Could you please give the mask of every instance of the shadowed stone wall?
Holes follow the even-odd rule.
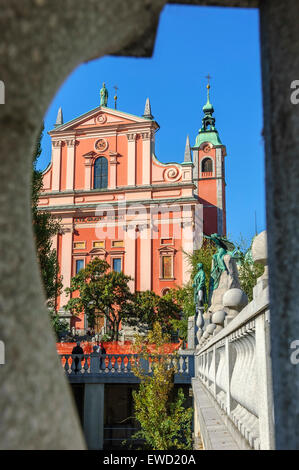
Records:
[[[0,106],[0,255],[0,338],[6,345],[6,365],[0,367],[0,448],[83,448],[84,444],[69,392],[56,356],[54,338],[51,332],[45,308],[33,241],[30,204],[31,157],[34,142],[46,110],[59,86],[74,68],[82,62],[107,54],[149,55],[153,47],[159,12],[166,0],[87,0],[83,2],[78,0],[0,0],[0,79],[4,81],[6,89],[6,104]],[[271,325],[273,373],[277,444],[278,448],[299,448],[299,411],[297,401],[299,378],[298,368],[290,363],[290,340],[299,339],[298,303],[299,261],[297,254],[297,235],[299,231],[299,131],[299,107],[290,103],[290,82],[299,78],[299,30],[297,24],[299,5],[297,0],[261,0],[261,34],[266,155],[267,211],[272,321]],[[228,0],[184,1],[180,3],[249,7],[258,5],[256,1]]]
[[[48,106],[61,83],[78,64],[90,59],[119,51],[132,44],[141,44],[134,50],[140,54],[148,54],[150,50],[147,38],[156,28],[159,11],[165,1],[103,0],[22,0],[0,1],[0,75],[6,86],[6,104],[0,107],[0,251],[0,339],[6,343],[6,364],[0,367],[0,448],[47,449],[57,448],[80,449],[84,444],[77,416],[73,410],[73,403],[56,354],[54,337],[50,329],[36,258],[32,229],[30,200],[31,163],[33,145]]]
[[[291,103],[290,96],[293,91],[290,87],[292,81],[299,78],[299,30],[297,22],[299,15],[299,2],[295,0],[284,2],[277,0],[264,0],[261,4],[261,35],[264,112],[264,127],[266,158],[266,188],[268,251],[270,280],[271,326],[272,363],[273,377],[276,436],[276,449],[299,449],[299,409],[298,402],[299,380],[299,366],[291,363],[290,358],[292,351],[289,346],[293,340],[299,340],[299,302],[298,296],[299,274],[298,240],[299,234],[299,106]]]

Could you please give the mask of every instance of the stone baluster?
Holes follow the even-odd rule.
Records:
[[[88,373],[89,369],[88,361],[89,355],[85,355],[84,357],[85,359],[83,369],[84,369],[84,373]]]
[[[226,365],[225,360],[225,346],[223,342],[216,346],[216,375],[215,379],[216,387],[216,398],[220,404],[221,407],[224,408],[225,404],[227,389],[227,385],[225,381],[225,369]],[[220,390],[218,393],[218,388]]]
[[[224,324],[226,313],[224,310],[221,310],[217,311],[213,314],[211,320],[213,325],[214,323],[215,327],[213,331],[213,335],[215,335],[224,328]]]
[[[112,373],[111,372],[113,366],[112,365],[112,361],[113,355],[109,354],[108,357],[108,364],[107,369],[108,367],[108,373]]]
[[[224,307],[227,312],[224,322],[225,326],[229,324],[247,304],[248,303],[248,299],[246,295],[242,289],[236,288],[228,289],[223,296],[222,302]]]
[[[261,293],[268,285],[268,268],[267,261],[268,263],[267,257],[268,259],[267,250],[267,232],[263,231],[254,238],[252,245],[251,251],[253,260],[255,264],[262,264],[264,267],[264,271],[262,275],[257,280],[256,286],[253,289],[253,298],[259,297]]]
[[[63,356],[65,359],[65,363],[64,368],[66,373],[70,373],[69,357],[70,357],[69,355],[65,355]]]
[[[128,360],[127,367],[127,373],[131,373],[132,365],[132,355],[127,355]]]
[[[98,373],[100,368],[100,355],[97,353],[91,353],[90,356],[90,373]]]
[[[76,366],[75,361],[75,357],[76,359],[77,355],[72,355],[70,356],[71,358],[71,373],[75,373]]]

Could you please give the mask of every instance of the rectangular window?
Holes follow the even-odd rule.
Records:
[[[77,259],[76,262],[76,274],[82,269],[84,268],[84,260],[82,259]]]
[[[112,247],[124,247],[124,241],[122,240],[116,240],[112,241]]]
[[[161,239],[161,245],[165,245],[174,243],[173,242],[173,239],[171,238],[167,238],[169,239]]]
[[[74,242],[74,249],[85,249],[86,245],[86,242],[85,241],[81,241],[79,242]]]
[[[104,248],[105,246],[105,241],[103,240],[101,241],[94,241],[93,244],[93,248]]]
[[[171,279],[173,276],[173,264],[172,266],[173,261],[173,257],[171,256],[162,256],[162,278],[165,279]]]
[[[117,272],[121,272],[121,258],[113,258],[113,270]]]

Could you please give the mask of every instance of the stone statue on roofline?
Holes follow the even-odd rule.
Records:
[[[100,91],[100,106],[104,106],[107,107],[108,97],[108,91],[106,87],[105,88],[105,83],[103,83],[103,86]]]

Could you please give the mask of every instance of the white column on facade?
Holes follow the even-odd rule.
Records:
[[[66,140],[67,148],[67,159],[66,178],[66,190],[73,190],[74,188],[74,182],[75,162],[75,138]]]
[[[216,151],[216,161],[217,195],[217,230],[218,234],[223,234],[223,182],[222,178],[223,174],[222,169],[222,148],[217,148]]]
[[[140,276],[140,290],[143,291],[152,289],[152,231],[150,222],[150,218],[146,223],[146,227],[143,227],[140,233],[140,254],[141,254],[139,262]]]
[[[60,189],[61,167],[61,151],[62,141],[58,140],[58,141],[53,140],[52,143],[52,187],[51,185],[52,191],[59,191]]]
[[[142,136],[143,145],[142,150],[142,184],[145,185],[149,185],[151,182],[151,132],[149,131],[141,134]]]
[[[92,166],[92,160],[90,159],[86,159],[85,162],[85,174],[84,189],[86,190],[90,190],[91,188],[91,184]]]
[[[181,229],[182,237],[182,281],[184,285],[189,281],[190,277],[190,268],[189,261],[185,253],[192,254],[194,246],[194,236],[195,222],[192,207],[191,205],[184,205],[182,208],[182,231]]]
[[[83,156],[85,160],[85,166],[84,185],[84,189],[86,190],[90,190],[92,187],[92,180],[91,182],[92,174],[92,170],[93,158],[95,154],[96,153],[92,151],[87,154],[83,155]]]
[[[69,296],[65,294],[64,290],[66,287],[70,287],[71,278],[72,270],[72,255],[73,233],[73,229],[72,218],[68,218],[63,220],[62,229],[63,230],[61,248],[61,257],[60,272],[62,277],[63,287],[62,292],[60,296],[60,310],[63,309],[64,305],[69,301]]]
[[[136,185],[136,134],[132,133],[128,134],[127,133],[128,145],[128,151],[127,178],[127,186]]]
[[[110,152],[110,177],[109,188],[111,189],[115,189],[117,185],[117,153],[114,153]]]
[[[129,282],[129,286],[132,292],[136,291],[135,290],[136,282],[135,276],[136,278],[136,236],[135,225],[129,225],[129,222],[127,228],[124,233],[125,251],[125,266],[124,273],[132,278],[133,280]]]

